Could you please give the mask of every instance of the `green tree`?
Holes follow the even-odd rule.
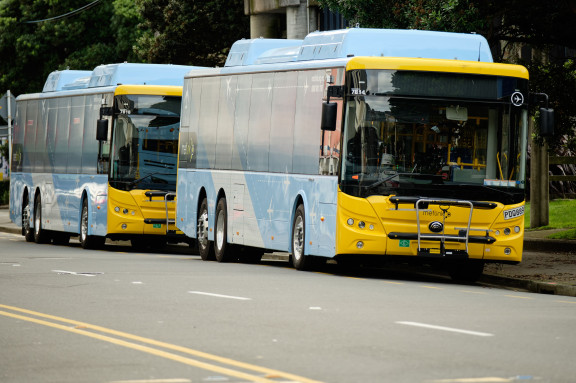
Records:
[[[40,91],[48,74],[56,69],[75,69],[90,70],[103,63],[121,62],[139,60],[133,51],[133,44],[142,32],[136,26],[142,21],[131,0],[101,1],[88,10],[63,18],[55,18],[83,7],[91,2],[84,0],[0,0],[0,78],[0,89],[11,89],[14,94],[19,94]],[[30,23],[37,20],[47,21]]]
[[[205,66],[223,65],[230,47],[233,42],[244,37],[249,37],[249,19],[243,12],[243,0],[211,0],[207,1],[193,0],[135,0],[145,21],[141,26],[145,31],[143,36],[138,39],[136,51],[140,57],[146,61],[153,62]]]
[[[416,29],[458,32],[476,32],[486,37],[491,47],[495,61],[525,64],[530,71],[532,91],[548,93],[551,101],[550,106],[556,110],[556,136],[550,141],[551,147],[557,150],[573,141],[566,137],[573,137],[576,129],[576,98],[572,94],[576,88],[576,66],[573,60],[567,59],[564,47],[576,49],[576,36],[573,30],[576,20],[576,0],[543,1],[539,0],[358,0],[318,0],[320,4],[340,13],[353,23],[359,23],[362,27]],[[531,57],[522,57],[518,53],[520,45],[532,49],[537,53]]]

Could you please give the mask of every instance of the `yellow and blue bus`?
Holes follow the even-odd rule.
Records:
[[[184,81],[180,142],[176,218],[178,228],[197,241],[202,258],[226,261],[247,253],[258,260],[264,249],[289,252],[292,264],[296,269],[307,269],[319,261],[334,258],[343,263],[365,259],[388,260],[439,260],[445,263],[454,279],[472,280],[481,275],[485,262],[520,262],[522,255],[524,225],[525,175],[528,128],[528,72],[523,66],[493,63],[488,43],[481,35],[408,30],[352,29],[311,33],[303,40],[244,39],[232,45],[225,67],[189,72]]]
[[[11,165],[10,214],[11,220],[22,227],[22,232],[28,241],[67,244],[71,236],[78,236],[83,248],[101,247],[107,237],[113,240],[131,240],[133,245],[145,246],[185,238],[174,226],[174,196],[176,184],[177,158],[182,86],[185,73],[195,68],[187,66],[121,63],[97,66],[93,71],[56,71],[50,74],[41,93],[21,95],[17,99],[17,110],[14,127],[13,154]]]

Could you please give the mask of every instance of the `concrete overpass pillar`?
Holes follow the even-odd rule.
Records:
[[[288,39],[304,39],[308,33],[318,30],[317,19],[317,7],[309,7],[309,0],[300,0],[300,4],[297,6],[290,6],[286,8],[286,26],[287,30],[286,37]]]
[[[266,38],[279,38],[280,21],[280,17],[284,15],[266,13],[262,13],[258,14],[254,14],[250,15],[250,37],[251,39],[263,37]]]

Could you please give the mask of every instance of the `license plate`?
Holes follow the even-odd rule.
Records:
[[[503,211],[504,219],[507,220],[519,217],[524,215],[525,206],[520,206],[520,207]]]

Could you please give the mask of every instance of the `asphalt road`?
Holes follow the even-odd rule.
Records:
[[[404,273],[383,269],[357,274],[342,274],[328,267],[324,272],[297,272],[283,262],[267,261],[259,265],[206,263],[182,250],[174,253],[138,253],[126,247],[108,245],[104,251],[87,251],[74,244],[70,246],[39,245],[25,242],[20,236],[0,232],[0,382],[134,382],[157,383],[214,382],[465,382],[469,383],[529,381],[574,382],[576,346],[576,298],[517,292],[502,289],[453,284],[446,278]]]

